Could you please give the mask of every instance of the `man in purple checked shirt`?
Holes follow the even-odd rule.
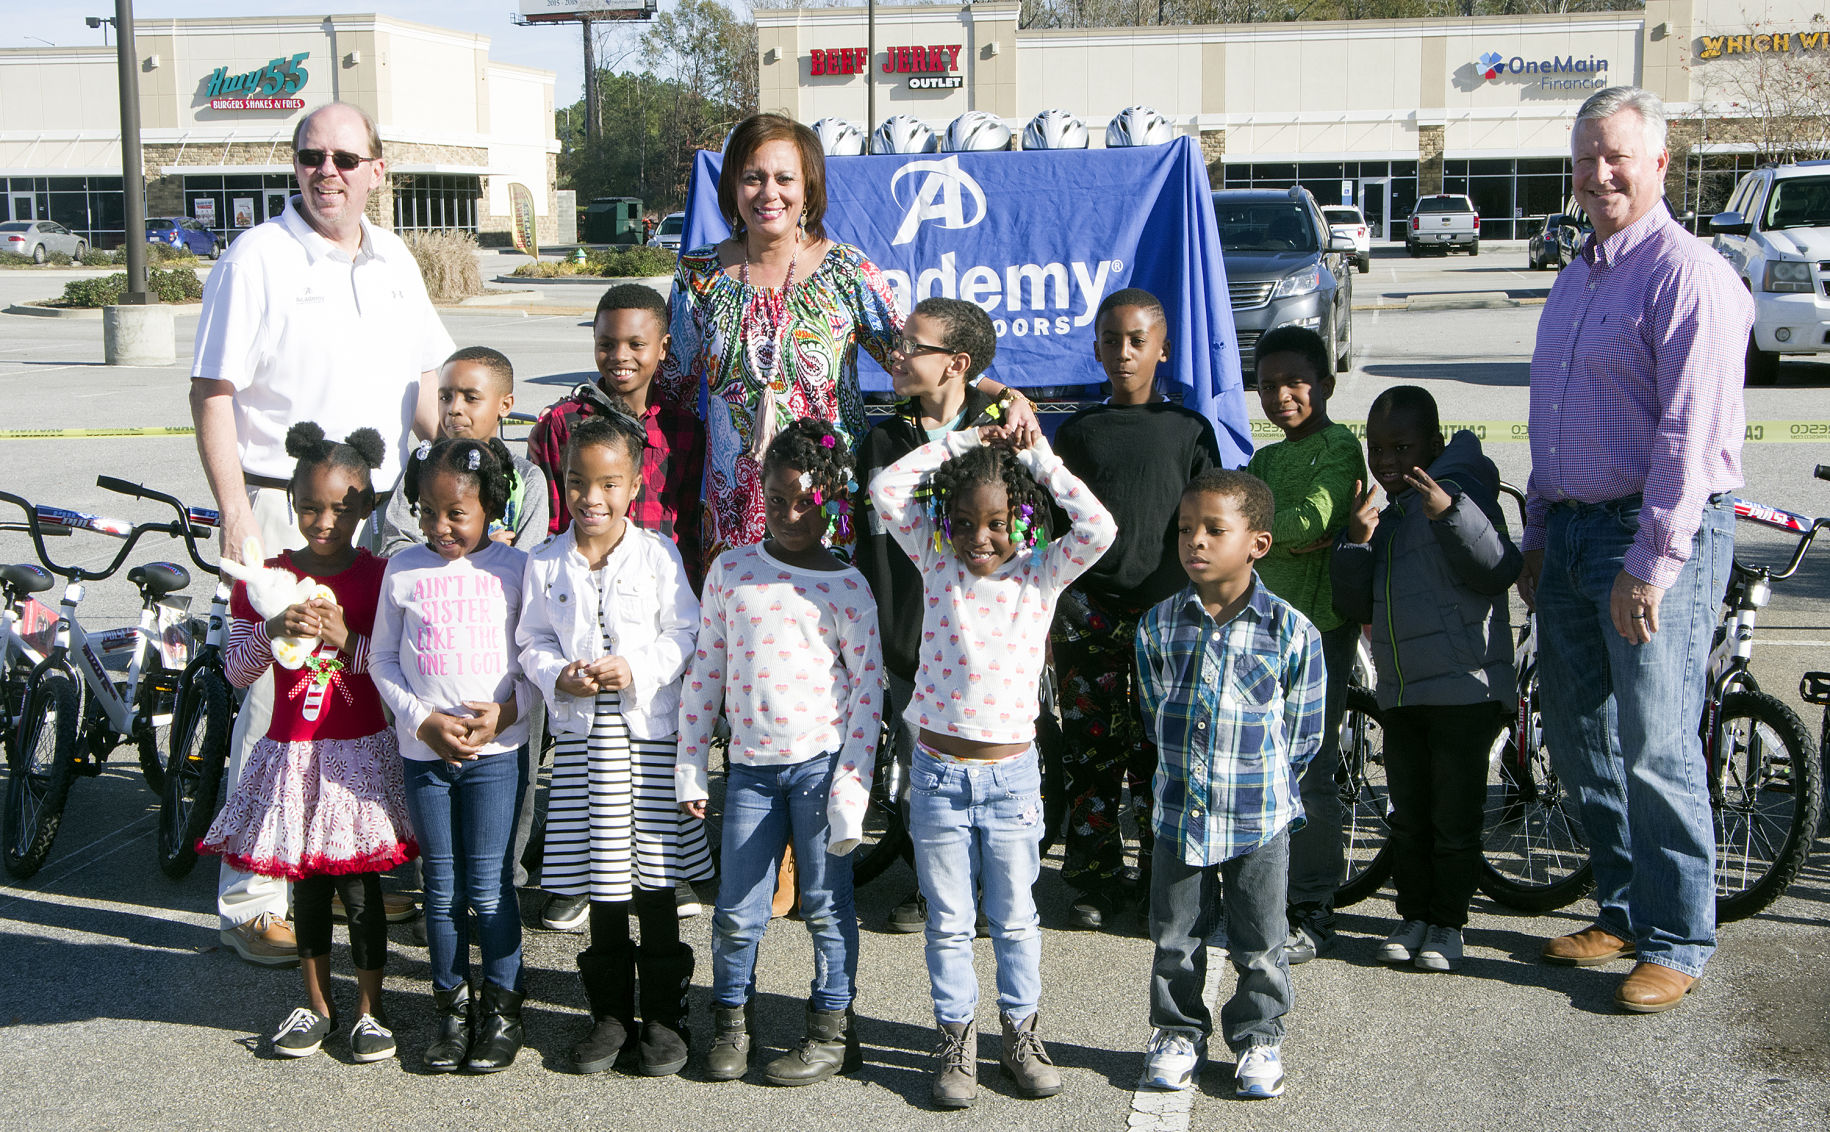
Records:
[[[1741,484],[1743,357],[1753,317],[1753,302],[1724,260],[1672,219],[1661,198],[1667,164],[1665,110],[1656,95],[1631,86],[1600,90],[1580,107],[1572,134],[1573,187],[1595,230],[1579,256],[1555,282],[1540,321],[1531,370],[1530,431],[1532,458],[1520,593],[1538,614],[1544,725],[1557,773],[1575,792],[1591,850],[1599,915],[1591,928],[1547,941],[1541,954],[1547,963],[1582,966],[1637,959],[1614,998],[1625,1012],[1652,1013],[1680,1005],[1715,948],[1714,832],[1699,734],[1708,649],[1732,557],[1733,511],[1726,494]]]

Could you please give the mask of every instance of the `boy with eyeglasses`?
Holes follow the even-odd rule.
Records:
[[[872,507],[868,485],[875,473],[916,449],[953,431],[1001,422],[1009,390],[994,397],[982,391],[977,384],[996,352],[996,333],[986,312],[975,303],[936,297],[923,300],[914,308],[891,352],[889,370],[894,391],[903,397],[890,417],[874,427],[859,445],[855,478],[860,487],[854,501],[854,514],[860,516],[853,560],[869,583],[878,606],[880,640],[890,689],[886,712],[898,757],[912,759],[915,735],[901,718],[909,702],[918,665],[922,615],[922,579],[908,555],[896,544]],[[917,892],[891,911],[888,930],[907,933],[923,930],[927,913]]]

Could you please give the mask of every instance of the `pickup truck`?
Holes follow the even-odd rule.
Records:
[[[1427,248],[1441,248],[1445,255],[1453,248],[1463,247],[1472,255],[1479,255],[1480,218],[1470,198],[1464,195],[1439,194],[1420,198],[1407,222],[1406,247],[1410,256],[1417,257]]]
[[[1728,260],[1749,290],[1755,305],[1755,319],[1747,354],[1745,380],[1751,386],[1775,384],[1782,354],[1830,355],[1830,161],[1809,161],[1792,164],[1762,167],[1746,175],[1731,196],[1724,210],[1709,221],[1715,249]]]

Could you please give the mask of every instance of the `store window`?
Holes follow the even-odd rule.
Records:
[[[443,230],[458,230],[475,234],[477,230],[477,207],[481,192],[481,178],[473,175],[404,174],[394,178],[394,227],[397,232]]]
[[[119,247],[123,241],[123,220],[122,179],[118,177],[56,177],[52,178],[0,177],[0,220],[21,220],[44,219],[58,223],[84,238],[91,247],[105,249]]]
[[[228,243],[240,233],[280,214],[295,186],[294,176],[285,173],[253,174],[243,174],[186,176],[183,185],[184,215],[198,220]]]

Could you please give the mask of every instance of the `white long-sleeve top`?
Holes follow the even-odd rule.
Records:
[[[678,728],[681,680],[694,645],[701,610],[687,580],[681,558],[672,540],[628,522],[623,538],[607,557],[599,585],[570,528],[536,546],[529,556],[522,589],[522,614],[517,632],[522,670],[548,703],[550,728],[557,734],[586,735],[591,728],[596,696],[576,697],[557,690],[556,679],[573,660],[592,662],[611,654],[627,660],[633,682],[621,691],[622,716],[632,736],[645,739],[666,739]],[[599,623],[600,608],[613,651],[606,653]]]
[[[809,570],[782,563],[759,544],[727,550],[714,561],[705,581],[698,640],[682,695],[676,793],[681,802],[706,799],[708,748],[721,707],[730,721],[730,761],[755,765],[793,765],[831,753],[836,765],[827,810],[831,833],[828,851],[843,856],[859,843],[870,791],[881,718],[883,677],[876,605],[865,578],[852,566],[838,571]]]
[[[423,762],[440,757],[416,734],[427,718],[436,712],[467,718],[466,702],[502,702],[513,692],[517,719],[478,752],[482,756],[514,751],[527,741],[533,692],[522,676],[515,640],[526,554],[511,546],[493,541],[475,553],[450,562],[423,545],[411,547],[389,559],[383,578],[369,660],[370,675],[395,720],[401,757]]]
[[[947,541],[936,550],[934,522],[925,505],[913,499],[917,487],[947,460],[981,444],[977,430],[959,430],[912,452],[874,475],[870,487],[874,507],[923,576],[924,599],[920,668],[905,718],[912,726],[981,743],[1016,743],[1032,741],[1048,632],[1060,593],[1099,559],[1116,540],[1117,524],[1088,487],[1069,472],[1043,441],[1021,452],[1018,459],[1070,518],[1071,530],[1036,551],[1020,551],[988,577],[974,577]]]

